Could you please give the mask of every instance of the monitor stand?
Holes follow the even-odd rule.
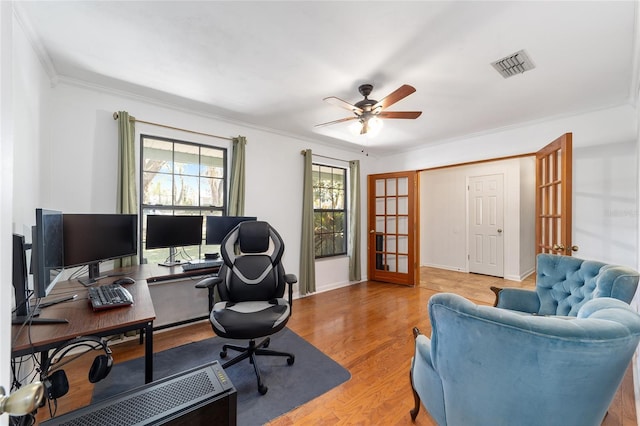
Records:
[[[182,264],[180,260],[176,260],[176,248],[174,247],[170,247],[169,250],[169,256],[165,262],[161,263],[159,263],[159,266],[163,266],[170,267]]]
[[[49,300],[45,302],[41,302],[36,309],[32,306],[30,306],[28,315],[17,315],[12,318],[12,325],[21,325],[29,322],[32,324],[53,324],[68,323],[68,319],[52,318],[39,318],[41,309],[61,303],[74,300],[77,298],[77,294],[59,297],[59,298]]]
[[[86,287],[90,286],[94,284],[99,280],[107,277],[107,275],[102,276],[100,275],[99,262],[95,262],[88,265],[88,277],[79,278],[78,280],[82,285]]]
[[[17,316],[12,318],[12,325],[20,325],[24,324],[37,325],[43,325],[60,324],[69,323],[68,319],[50,318],[44,318],[25,316]]]

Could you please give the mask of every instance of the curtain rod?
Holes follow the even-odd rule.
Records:
[[[333,157],[316,154],[312,152],[312,156],[320,157],[333,160],[340,161],[348,163],[350,162],[349,160],[345,160]],[[306,151],[304,150],[302,150],[300,154],[303,155],[305,155]]]
[[[233,138],[215,135],[201,132],[189,130],[157,123],[146,121],[141,120],[130,117],[130,121],[138,122],[165,128],[182,131],[190,133],[202,135],[211,137],[221,139],[232,141]],[[119,116],[118,112],[114,112],[113,115],[114,120],[118,120]]]

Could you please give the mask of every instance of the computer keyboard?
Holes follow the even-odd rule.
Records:
[[[89,300],[94,311],[119,307],[133,304],[133,298],[129,291],[120,285],[116,284],[108,284],[95,287],[88,288],[88,292]]]
[[[183,271],[185,272],[194,270],[211,268],[221,266],[223,262],[220,258],[215,260],[204,260],[192,263],[187,263],[182,265]]]

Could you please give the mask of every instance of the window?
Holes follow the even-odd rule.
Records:
[[[141,135],[141,203],[140,208],[141,252],[148,263],[160,263],[165,261],[170,250],[164,249],[145,250],[147,215],[224,215],[226,211],[226,153],[226,149],[188,142],[145,135]],[[201,258],[202,252],[216,251],[202,245],[185,247],[177,254],[186,260]],[[203,221],[203,240],[205,233],[205,221]]]
[[[332,166],[312,164],[314,202],[314,220],[315,258],[343,255],[347,254],[346,228],[346,220],[347,216],[346,205],[346,169]]]

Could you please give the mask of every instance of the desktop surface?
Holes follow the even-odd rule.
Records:
[[[76,280],[72,280],[59,282],[50,297],[57,298],[66,295],[78,295],[74,300],[61,303],[42,309],[38,318],[66,319],[68,323],[55,324],[19,325],[12,325],[12,351],[14,356],[28,354],[35,350],[45,350],[53,347],[57,344],[69,339],[84,335],[107,335],[111,331],[118,331],[128,327],[134,328],[138,325],[145,323],[152,323],[156,315],[146,281],[142,278],[134,284],[127,286],[127,290],[131,293],[134,303],[129,306],[101,311],[93,311],[88,299],[88,289]],[[111,277],[105,279],[108,284],[118,277]],[[47,301],[46,297],[43,302]]]
[[[94,312],[88,300],[88,289],[76,279],[59,282],[49,297],[42,300],[45,304],[47,300],[76,295],[74,300],[61,303],[42,309],[38,318],[66,319],[68,323],[41,325],[32,325],[29,332],[26,326],[21,329],[20,325],[12,325],[12,351],[14,356],[31,353],[34,346],[41,347],[46,346],[55,347],[55,344],[82,335],[100,334],[107,335],[110,330],[119,330],[127,326],[134,328],[136,324],[154,321],[156,315],[147,282],[151,283],[217,273],[219,267],[183,272],[182,265],[167,267],[151,264],[145,264],[126,267],[106,272],[109,276],[98,281],[93,286],[110,284],[124,276],[133,278],[137,282],[124,286],[131,294],[134,301],[133,305]]]

